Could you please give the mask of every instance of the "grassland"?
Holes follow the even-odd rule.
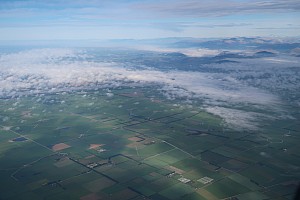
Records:
[[[143,88],[117,88],[110,91],[113,95],[107,95],[105,90],[30,96],[0,100],[0,199],[31,199],[79,199],[83,200],[100,199],[159,199],[189,199],[194,200],[235,198],[240,199],[291,199],[300,179],[300,152],[298,146],[300,139],[299,133],[300,129],[299,120],[265,122],[263,130],[256,132],[249,132],[224,129],[222,119],[206,112],[195,106],[191,108],[180,103],[166,100],[149,87]],[[197,181],[205,176],[213,180],[207,184]],[[180,178],[189,179],[188,183],[182,183]],[[12,140],[21,136],[21,140]]]

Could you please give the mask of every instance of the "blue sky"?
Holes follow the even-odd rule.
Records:
[[[299,36],[300,30],[300,0],[294,0],[176,0],[50,0],[0,0],[0,40],[45,40],[68,39],[123,39],[125,38],[136,39],[170,37],[196,37],[201,38],[224,37],[247,36],[261,36],[292,37]]]

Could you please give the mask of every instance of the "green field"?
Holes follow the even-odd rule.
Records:
[[[21,199],[27,200],[50,199],[120,199],[124,200],[153,199],[189,199],[193,200],[237,198],[242,200],[249,199],[291,199],[300,180],[300,152],[297,146],[300,141],[299,133],[300,129],[299,120],[292,120],[287,123],[283,121],[266,121],[263,129],[257,132],[238,131],[228,128],[224,132],[222,119],[196,107],[179,106],[155,93],[151,87],[139,88],[117,88],[110,91],[115,95],[108,97],[105,90],[29,96],[9,99],[0,99],[0,200]],[[213,180],[205,184],[198,180],[207,176]],[[293,136],[283,136],[290,128]],[[186,178],[188,182],[181,182],[179,178]]]

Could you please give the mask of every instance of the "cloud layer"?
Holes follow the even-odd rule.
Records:
[[[146,69],[140,70],[130,68],[122,63],[105,63],[89,61],[82,59],[89,56],[81,52],[68,49],[39,49],[4,55],[0,57],[2,81],[1,82],[2,95],[7,94],[12,90],[36,89],[43,90],[43,86],[48,87],[44,90],[47,91],[49,87],[56,88],[67,86],[70,87],[84,87],[96,83],[100,85],[105,84],[118,85],[119,82],[126,83],[132,82],[139,83],[154,83],[163,85],[166,92],[170,92],[174,95],[200,98],[204,98],[216,101],[232,102],[236,103],[243,102],[263,104],[276,103],[277,99],[272,95],[258,89],[244,85],[229,76],[224,76],[224,74],[194,72],[180,71],[171,71],[165,72],[157,70]],[[181,88],[187,92],[181,94],[173,88]],[[259,101],[256,97],[260,97]]]
[[[0,97],[14,97],[22,95],[87,89],[108,88],[118,87],[124,85],[129,86],[160,85],[160,91],[168,98],[172,100],[180,98],[191,102],[200,100],[207,111],[222,117],[226,122],[235,126],[239,124],[246,129],[256,129],[256,122],[254,122],[258,115],[253,112],[244,112],[239,110],[239,108],[252,106],[256,109],[273,109],[273,107],[279,107],[282,103],[279,97],[258,87],[250,86],[249,81],[245,77],[241,79],[238,70],[244,70],[243,76],[249,75],[249,69],[242,69],[240,65],[226,65],[208,66],[211,67],[223,67],[232,72],[230,73],[195,72],[171,70],[172,71],[162,71],[158,69],[141,69],[133,68],[127,63],[121,63],[93,61],[93,58],[82,50],[66,49],[35,49],[16,53],[4,54],[0,55]],[[255,76],[260,76],[263,70],[255,69],[250,72]]]

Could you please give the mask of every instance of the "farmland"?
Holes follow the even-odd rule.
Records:
[[[210,114],[194,105],[190,106],[175,100],[168,100],[158,93],[150,86],[142,87],[119,87],[109,90],[101,89],[89,91],[61,92],[43,95],[38,94],[0,100],[0,114],[2,118],[0,130],[0,199],[79,199],[83,200],[106,199],[159,199],[189,199],[193,200],[234,198],[241,199],[292,199],[300,178],[300,154],[298,146],[300,140],[299,131],[299,120],[286,121],[263,121],[263,129],[256,131],[240,131],[226,127],[220,117]]]

